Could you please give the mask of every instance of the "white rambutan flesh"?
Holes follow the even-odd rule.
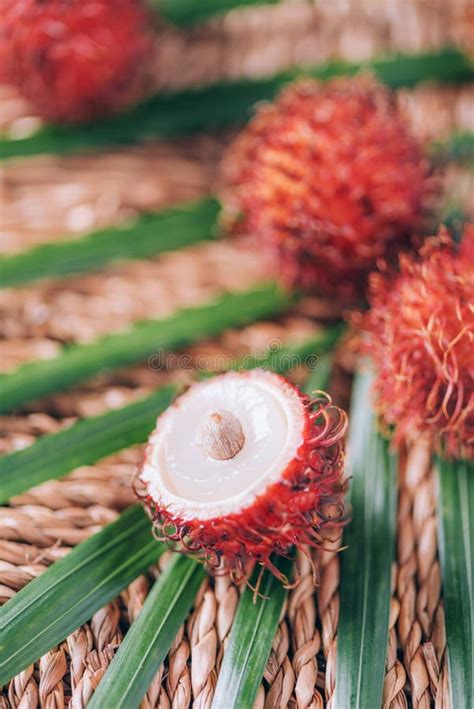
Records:
[[[153,498],[184,519],[192,519],[197,516],[206,519],[236,512],[247,504],[270,483],[278,479],[303,442],[305,421],[303,400],[295,389],[274,374],[261,371],[247,374],[232,373],[197,384],[180,397],[160,418],[156,429],[151,438],[147,464],[142,471],[142,480],[148,484],[149,493]]]
[[[340,523],[343,517],[342,442],[346,422],[345,415],[332,405],[328,396],[311,400],[284,378],[262,369],[249,372],[231,372],[194,385],[178,398],[158,420],[147,447],[145,461],[139,475],[144,498],[161,536],[179,542],[184,550],[200,553],[211,564],[239,572],[251,558],[271,568],[270,553],[288,554],[293,545],[316,544],[321,527],[328,523]]]

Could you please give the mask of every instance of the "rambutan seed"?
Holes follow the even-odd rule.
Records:
[[[209,415],[201,429],[201,444],[208,455],[215,460],[228,460],[234,458],[243,446],[245,438],[242,428],[238,419],[229,412],[224,410],[220,410]]]

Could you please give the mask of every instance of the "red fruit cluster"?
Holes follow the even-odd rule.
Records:
[[[61,121],[80,121],[100,116],[124,108],[139,97],[144,85],[144,64],[151,50],[151,36],[148,28],[149,18],[142,3],[136,0],[16,0],[0,0],[0,72],[3,80],[16,86],[45,119]]]
[[[347,425],[347,415],[332,404],[328,396],[313,401],[305,395],[300,394],[305,410],[304,443],[300,446],[297,456],[282,473],[281,478],[266,489],[252,505],[232,514],[208,520],[195,519],[188,521],[176,518],[149,496],[138,495],[144,500],[153,520],[156,536],[161,540],[176,544],[178,550],[197,555],[203,559],[211,569],[227,571],[236,579],[246,578],[248,562],[256,562],[268,569],[285,584],[290,583],[271,561],[271,555],[288,556],[294,546],[304,552],[306,546],[319,547],[323,542],[321,533],[324,528],[337,528],[346,521],[344,498],[346,483],[343,477],[344,459],[344,436]]]
[[[449,455],[474,458],[474,224],[465,228],[461,247],[456,246],[443,229],[437,238],[428,240],[421,251],[419,259],[405,255],[400,258],[400,271],[396,274],[375,274],[371,277],[369,293],[370,311],[356,319],[363,328],[362,347],[373,359],[376,369],[375,393],[379,411],[387,424],[394,427],[395,442],[399,444],[414,437],[425,434],[435,446]]]
[[[381,258],[389,258],[401,248],[409,246],[414,233],[422,226],[433,190],[430,167],[418,144],[410,135],[389,92],[369,77],[352,79],[340,78],[324,84],[309,80],[287,87],[274,102],[264,105],[230,147],[222,165],[223,222],[235,232],[248,232],[265,245],[276,261],[283,279],[290,285],[350,298],[363,293],[367,275]]]

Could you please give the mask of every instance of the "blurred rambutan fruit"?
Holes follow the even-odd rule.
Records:
[[[361,345],[363,352],[371,356],[376,369],[375,392],[376,403],[385,423],[394,427],[394,442],[399,444],[425,434],[435,448],[455,457],[474,458],[474,225],[465,226],[462,242],[459,246],[453,242],[445,229],[440,230],[438,237],[427,240],[418,257],[401,255],[399,273],[373,274],[370,280],[369,295],[370,311],[355,316],[356,324],[362,328]]]
[[[322,527],[341,525],[344,520],[343,440],[347,417],[323,394],[312,400],[283,378],[267,371],[254,370],[242,373],[230,372],[192,386],[158,419],[156,428],[149,438],[144,464],[138,475],[138,484],[143,490],[140,494],[151,513],[158,537],[174,541],[178,549],[196,554],[214,568],[227,571],[238,577],[244,575],[248,563],[254,561],[268,568],[277,576],[282,578],[270,559],[271,553],[287,556],[293,547],[318,546]]]
[[[29,100],[42,116],[53,121],[73,122],[96,118],[124,108],[139,98],[144,88],[146,65],[152,46],[149,16],[143,3],[137,0],[16,0],[0,0],[0,79],[16,86],[24,97]]]
[[[247,233],[272,256],[283,279],[288,285],[335,295],[342,300],[358,298],[363,293],[367,276],[380,259],[390,259],[400,248],[410,246],[414,234],[423,227],[434,191],[430,165],[417,142],[409,133],[392,94],[369,76],[355,78],[339,78],[323,84],[308,79],[285,88],[274,102],[262,105],[255,116],[230,146],[222,162],[220,195],[223,206],[222,223],[233,233]]]

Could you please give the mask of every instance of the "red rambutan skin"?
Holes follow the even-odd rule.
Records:
[[[474,458],[474,224],[465,228],[461,245],[454,244],[445,229],[441,229],[437,238],[428,239],[418,257],[401,255],[399,273],[373,274],[370,280],[369,296],[370,312],[355,317],[356,324],[361,325],[361,349],[371,357],[376,367],[375,393],[378,409],[386,424],[394,427],[394,443],[398,445],[421,435],[427,436],[433,446],[448,456]]]
[[[402,247],[408,247],[415,232],[423,226],[434,189],[430,166],[416,140],[412,138],[398,110],[393,95],[369,76],[354,78],[340,78],[324,83],[308,80],[286,87],[274,102],[263,105],[226,152],[221,168],[221,195],[223,207],[223,224],[236,233],[248,233],[266,247],[284,281],[291,286],[335,295],[343,300],[359,297],[363,293],[367,276],[381,258],[391,258]]]
[[[267,568],[285,584],[290,583],[271,562],[270,555],[290,556],[292,548],[318,547],[322,544],[321,531],[325,528],[338,528],[347,520],[344,503],[346,481],[343,476],[344,460],[344,436],[347,426],[347,415],[332,404],[328,396],[312,399],[299,392],[305,408],[304,442],[278,482],[271,484],[262,495],[258,496],[252,505],[234,514],[208,520],[181,520],[156,503],[150,496],[136,492],[144,502],[152,518],[156,537],[171,543],[177,550],[194,555],[204,560],[210,569],[231,574],[235,579],[246,578],[248,562],[256,562]]]
[[[146,61],[151,51],[152,41],[149,29],[150,19],[140,0],[23,0],[0,0],[0,70],[3,80],[16,86],[25,98],[30,101],[42,117],[52,121],[71,122],[88,120],[122,109],[139,98],[144,87]]]

